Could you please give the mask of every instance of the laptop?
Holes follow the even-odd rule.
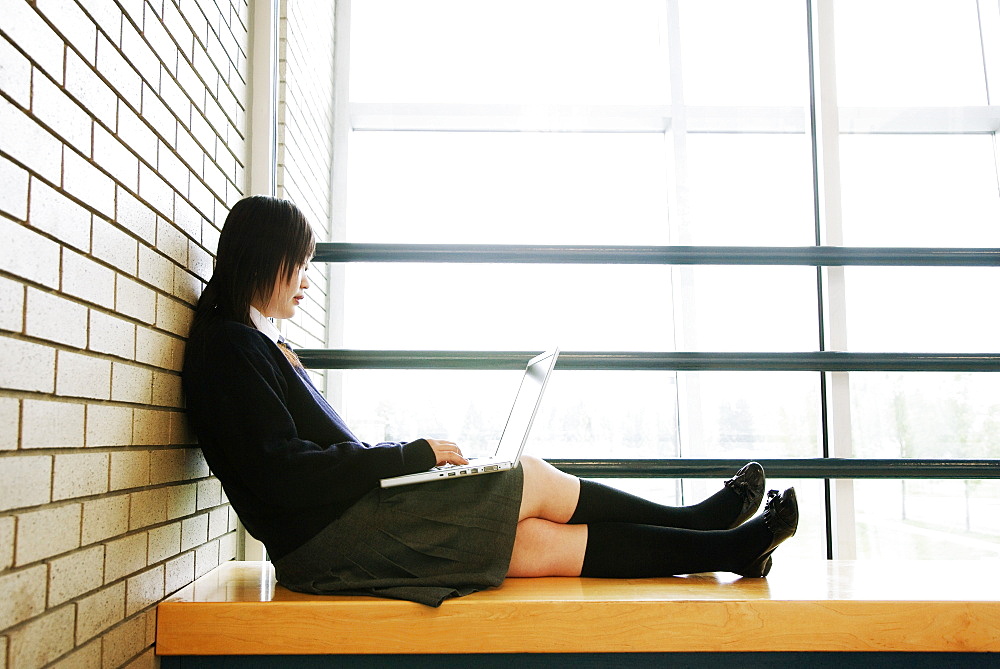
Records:
[[[505,427],[493,456],[471,459],[467,465],[443,465],[423,472],[381,479],[382,488],[434,481],[439,481],[498,472],[515,468],[518,464],[549,378],[559,355],[559,349],[555,348],[532,358],[527,365]]]

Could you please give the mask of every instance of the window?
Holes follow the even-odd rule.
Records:
[[[1000,8],[977,0],[771,0],[541,0],[467,3],[456,0],[355,0],[339,2],[334,244],[319,256],[337,262],[330,354],[315,352],[314,363],[345,370],[331,376],[331,395],[365,440],[459,435],[468,450],[487,449],[501,427],[526,354],[557,343],[567,352],[565,368],[553,376],[530,449],[590,476],[630,476],[615,481],[668,503],[690,503],[703,497],[732,462],[757,458],[778,474],[772,486],[797,485],[804,528],[791,549],[802,555],[937,557],[956,544],[993,557],[1000,554],[1000,529],[996,522],[1000,392],[995,295],[1000,294],[997,154],[998,107],[989,103],[1000,85]],[[923,462],[926,481],[907,473],[905,459]]]

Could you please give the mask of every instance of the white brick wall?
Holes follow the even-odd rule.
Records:
[[[185,425],[180,382],[184,340],[198,295],[211,273],[219,229],[228,209],[245,191],[248,16],[246,0],[0,0],[0,503],[0,669],[51,667],[154,667],[155,603],[236,553],[235,526],[228,504]]]

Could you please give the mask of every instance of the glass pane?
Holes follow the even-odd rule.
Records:
[[[682,433],[682,455],[686,457],[753,459],[821,456],[820,374],[808,372],[679,372],[678,377],[681,404],[679,421]]]
[[[680,325],[677,346],[679,350],[722,351],[800,351],[817,350],[818,344],[816,270],[807,267],[730,266],[675,267],[675,283],[679,288],[675,298],[677,318]]]
[[[835,6],[836,62],[838,102],[842,106],[947,106],[987,104],[982,51],[976,0],[837,0]]]
[[[999,558],[1000,554],[1000,480],[861,480],[855,482],[857,518],[857,554],[860,559],[921,559],[934,560]]]
[[[881,267],[847,267],[845,271],[847,294],[847,324],[849,349],[853,351],[942,352],[991,352],[997,350],[997,334],[1000,330],[1000,310],[995,308],[997,296],[1000,292],[1000,272],[997,268]]]
[[[979,247],[1000,247],[1000,200],[994,139],[988,135],[841,135],[841,152],[844,244],[851,246]]]
[[[672,372],[557,371],[552,377],[533,427],[527,452],[541,457],[572,459],[677,457],[676,383]],[[522,373],[517,371],[356,370],[344,372],[344,418],[361,439],[368,441],[392,440],[407,441],[420,437],[452,439],[471,455],[491,455],[504,427]]]
[[[351,78],[350,97],[352,102],[505,103],[536,104],[664,104],[668,101],[669,76],[663,30],[665,3],[654,0],[505,0],[501,2],[469,2],[465,0],[353,0],[351,8]]]
[[[920,373],[852,372],[850,376],[851,408],[854,452],[857,457],[872,458],[971,458],[1000,458],[1000,376],[990,373]]]
[[[675,243],[701,245],[797,246],[815,244],[810,146],[807,136],[802,134],[706,134],[688,134],[685,168],[687,205],[685,220]]]
[[[540,350],[557,344],[565,350],[602,350],[643,351],[673,350],[670,268],[657,266],[513,265],[400,265],[352,264],[347,266],[344,314],[344,343],[349,348],[471,350]]]
[[[748,2],[744,0],[680,0],[679,20],[683,75],[683,100],[690,105],[755,105],[760,106],[805,105],[808,99],[808,69],[806,4],[795,0]]]
[[[434,243],[603,244],[667,244],[666,169],[663,136],[656,134],[565,133],[357,132],[352,135],[348,206],[348,242]]]

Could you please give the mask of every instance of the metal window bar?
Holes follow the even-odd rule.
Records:
[[[319,243],[315,255],[315,262],[630,264],[865,266],[937,266],[941,267],[1000,266],[1000,248],[789,247],[492,245]],[[767,353],[745,352],[599,352],[562,352],[556,368],[570,370],[763,371],[849,372],[854,371],[970,372],[1000,372],[1000,353],[857,353],[833,351]],[[784,478],[1000,479],[1000,460],[853,459],[825,458],[761,459],[770,476]],[[509,351],[425,351],[305,349],[297,351],[306,366],[319,369],[409,369],[510,370],[522,368],[535,352]],[[550,460],[558,468],[578,476],[612,478],[714,478],[728,476],[743,461],[681,458],[664,459]]]

